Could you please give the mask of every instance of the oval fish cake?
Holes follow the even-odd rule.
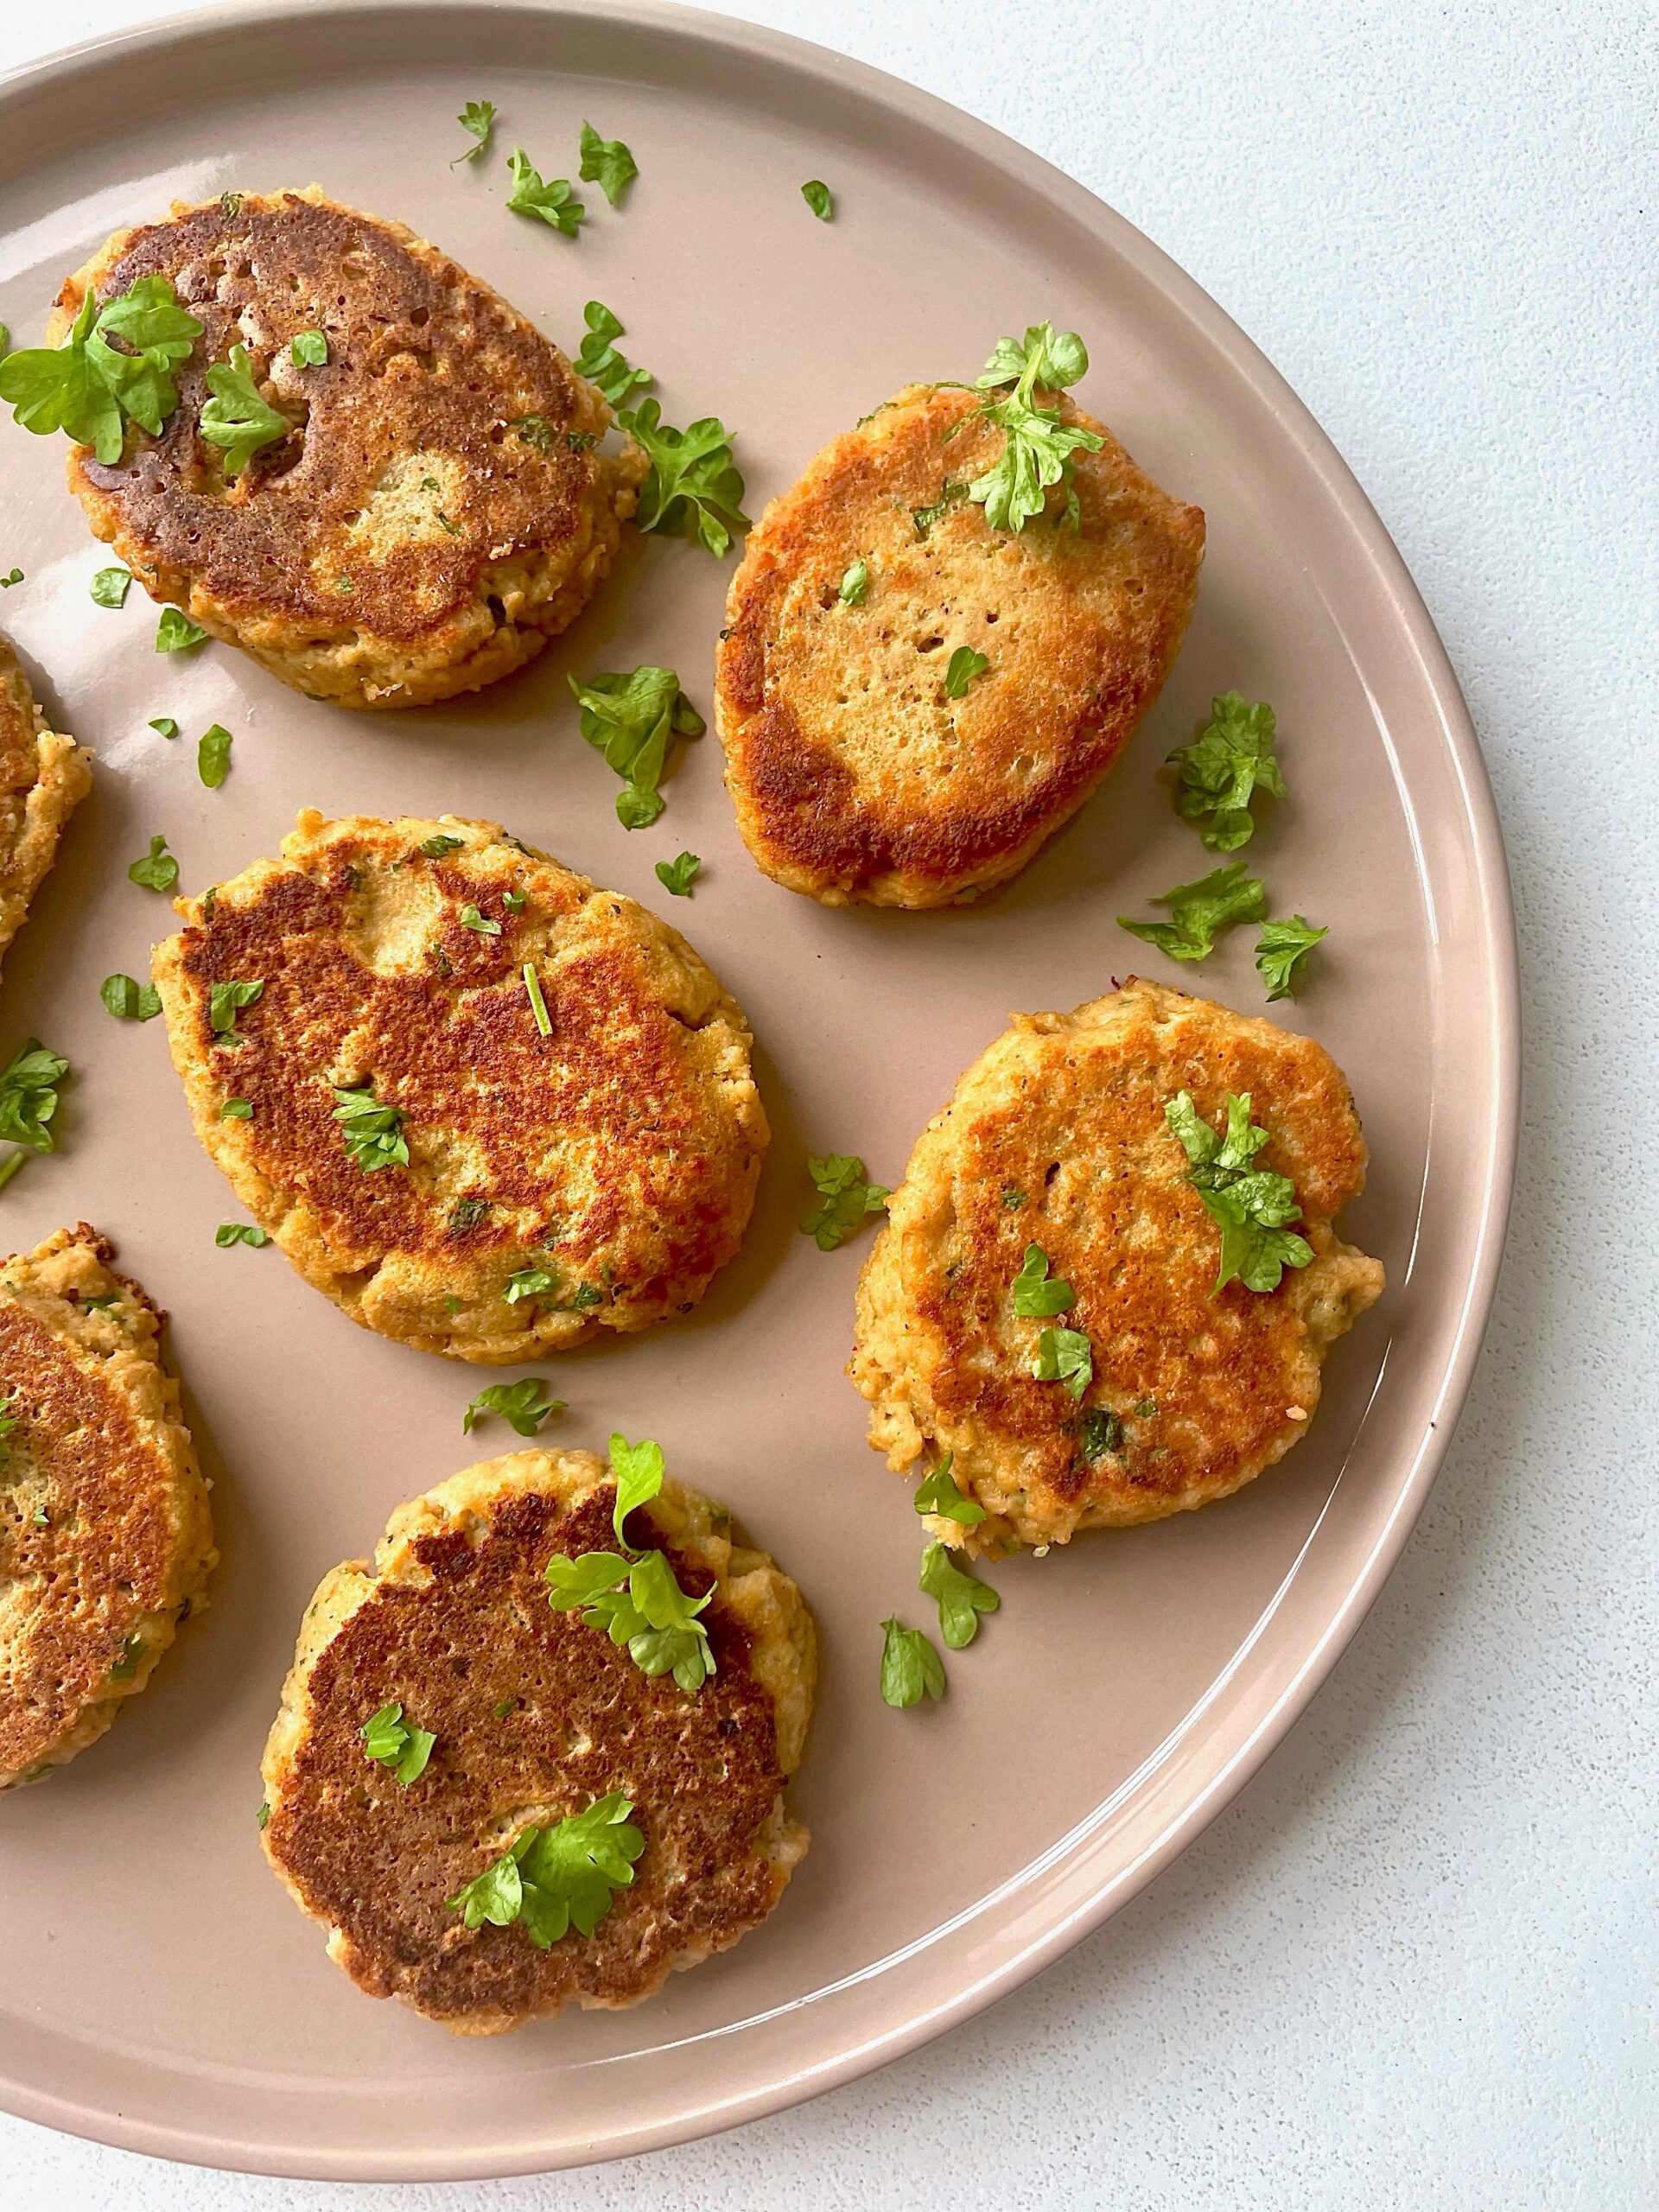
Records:
[[[768,1135],[743,1014],[682,937],[632,900],[600,888],[490,824],[454,819],[325,818],[306,811],[280,851],[200,899],[176,902],[187,926],[157,949],[153,969],[198,1134],[250,1212],[302,1274],[364,1326],[417,1348],[491,1364],[570,1347],[598,1329],[632,1332],[690,1310],[741,1241]]]
[[[1367,1154],[1348,1084],[1323,1047],[1263,1020],[1136,979],[1068,1014],[1020,1015],[961,1078],[952,1101],[920,1136],[860,1281],[852,1380],[871,1403],[870,1440],[896,1470],[952,1453],[950,1477],[988,1516],[976,1527],[938,1520],[935,1534],[973,1549],[1065,1541],[1080,1529],[1132,1524],[1198,1507],[1248,1484],[1307,1433],[1328,1348],[1382,1292],[1382,1265],[1338,1239],[1332,1218],[1363,1189]],[[1226,1095],[1249,1096],[1253,1122],[1270,1135],[1255,1165],[1292,1179],[1313,1260],[1261,1293],[1234,1279],[1217,1293],[1220,1240],[1164,1110],[1183,1089],[1211,1128],[1221,1128]],[[1089,1343],[1093,1374],[1081,1394],[1033,1374],[1046,1325],[1078,1332]],[[1033,1245],[1073,1296],[1047,1319],[1015,1313],[1013,1286]]]
[[[269,1860],[302,1909],[328,1929],[328,1954],[370,1995],[393,1996],[455,2032],[492,2035],[563,2008],[627,2006],[744,1934],[772,1910],[810,1840],[783,1799],[803,1750],[817,1676],[814,1627],[799,1591],[767,1556],[739,1541],[725,1512],[673,1483],[626,1522],[631,1546],[664,1551],[684,1592],[714,1592],[703,1615],[716,1669],[693,1694],[665,1673],[649,1678],[604,1630],[549,1605],[548,1560],[613,1548],[614,1480],[590,1452],[527,1450],[472,1467],[394,1513],[374,1558],[333,1570],[308,1608],[263,1766],[269,1808],[262,1838]],[[645,1847],[590,1934],[575,1928],[543,1948],[516,1922],[468,1927],[450,1902],[526,1830],[577,1815],[617,1792]],[[407,1783],[367,1756],[362,1728],[389,1704],[433,1738],[423,1770]]]
[[[206,1484],[181,1413],[179,1386],[160,1362],[160,1314],[137,1284],[111,1269],[111,1245],[85,1223],[0,1262],[0,1376],[6,1431],[0,1441],[0,1789],[38,1779],[67,1762],[106,1732],[125,1700],[143,1689],[182,1618],[205,1605],[204,1585],[216,1561]]]
[[[3,639],[0,639],[0,958],[25,919],[30,902],[53,864],[67,820],[91,786],[90,755],[70,736],[52,730],[14,653]]]
[[[1102,450],[1076,454],[1077,531],[1045,515],[1016,534],[993,529],[965,489],[1001,452],[1001,434],[981,418],[975,393],[914,385],[821,451],[795,486],[769,505],[733,579],[718,665],[715,713],[740,830],[759,866],[779,882],[824,902],[927,907],[973,898],[1015,874],[1094,790],[1154,702],[1178,652],[1194,601],[1205,537],[1202,512],[1166,497],[1100,424],[1064,399],[1062,419],[1102,435]],[[944,690],[952,654],[967,646],[989,662],[957,699]],[[862,598],[842,598],[842,580],[861,563],[868,578]]]
[[[610,567],[645,460],[631,441],[615,455],[601,449],[611,410],[553,343],[486,285],[404,226],[335,204],[315,188],[175,207],[167,220],[118,233],[60,292],[51,342],[65,338],[89,288],[109,300],[146,276],[164,276],[205,330],[175,374],[181,401],[156,438],[130,427],[123,455],[111,466],[76,445],[67,475],[95,535],[111,544],[147,589],[307,694],[359,709],[416,705],[480,688],[526,663],[577,616]],[[245,346],[259,395],[291,424],[235,475],[198,429],[208,367]],[[312,330],[324,334],[327,361],[296,363],[291,342]]]

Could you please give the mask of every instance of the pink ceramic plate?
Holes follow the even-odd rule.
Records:
[[[29,1164],[1,1199],[7,1249],[84,1217],[166,1306],[214,1493],[225,1557],[212,1603],[108,1739],[60,1777],[0,1806],[8,1969],[0,1999],[0,2096],[18,2113],[151,2153],[296,2175],[415,2180],[548,2168],[667,2145],[801,2100],[920,2043],[1035,1971],[1145,1884],[1253,1771],[1343,1649],[1418,1515],[1469,1382],[1497,1263],[1515,1138],[1517,1011],[1504,861],[1484,771],[1451,669],[1401,560],[1338,456],[1273,370],[1200,290],[1107,207],[987,128],[847,60],[724,21],[654,5],[245,5],[92,45],[0,88],[0,317],[32,343],[57,283],[112,230],[187,197],[308,183],[431,236],[574,349],[589,296],[616,309],[672,421],[714,410],[736,428],[754,512],[825,439],[912,378],[973,376],[997,334],[1046,315],[1085,334],[1094,362],[1080,394],[1165,486],[1207,510],[1210,548],[1197,619],[1162,703],[1103,793],[999,901],[932,917],[822,910],[762,880],[735,837],[712,736],[688,752],[657,830],[627,835],[613,816],[613,779],[577,734],[565,672],[670,662],[705,707],[727,569],[690,544],[639,542],[587,620],[525,677],[444,709],[363,717],[308,703],[225,647],[162,658],[142,593],[114,613],[88,601],[99,556],[61,484],[64,446],[0,423],[0,568],[27,572],[0,612],[61,719],[98,753],[98,785],[4,975],[3,1049],[37,1033],[75,1063],[59,1155]],[[214,1249],[213,1227],[238,1211],[193,1137],[160,1030],[109,1020],[97,987],[111,969],[139,973],[169,917],[124,867],[161,830],[197,887],[270,850],[304,804],[328,810],[485,814],[655,906],[652,861],[688,846],[707,862],[693,902],[671,910],[752,1016],[776,1139],[746,1250],[686,1323],[563,1362],[563,1436],[593,1445],[614,1425],[664,1440],[673,1471],[727,1500],[805,1586],[823,1630],[824,1688],[799,1796],[815,1847],[771,1923],[639,2011],[575,2017],[472,2045],[354,1993],[260,1861],[257,1760],[301,1609],[321,1570],[371,1546],[391,1506],[479,1456],[459,1424],[478,1375],[359,1334],[270,1252]],[[1293,796],[1251,848],[1276,901],[1332,925],[1314,983],[1284,1018],[1319,1034],[1351,1075],[1373,1147],[1372,1185],[1350,1230],[1389,1264],[1389,1298],[1338,1350],[1311,1439],[1268,1479],[1204,1514],[999,1569],[1004,1604],[935,1708],[901,1715],[878,1700],[879,1621],[914,1598],[918,1531],[906,1491],[864,1446],[862,1406],[842,1376],[862,1243],[827,1257],[798,1233],[806,1150],[855,1149],[896,1180],[916,1132],[1013,1008],[1070,1007],[1133,966],[1191,983],[1118,931],[1113,917],[1205,865],[1154,772],[1221,688],[1274,702]],[[642,171],[622,214],[596,205],[575,243],[504,212],[506,150],[522,143],[545,174],[572,172],[582,119],[632,144]],[[146,724],[159,715],[236,734],[230,780],[215,793]],[[1204,986],[1244,1008],[1262,1003],[1245,931],[1205,971]],[[502,113],[491,158],[452,169],[461,103],[488,97]],[[798,189],[819,176],[837,195],[834,223],[815,221]]]

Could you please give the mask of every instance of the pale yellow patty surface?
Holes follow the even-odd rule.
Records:
[[[630,1546],[664,1551],[683,1590],[714,1592],[704,1614],[717,1667],[696,1694],[681,1690],[670,1674],[648,1678],[603,1630],[548,1604],[547,1560],[614,1547],[611,1472],[590,1452],[532,1448],[474,1465],[395,1512],[374,1556],[327,1575],[307,1613],[264,1759],[266,1855],[297,1903],[328,1931],[328,1953],[368,1994],[395,1997],[457,2033],[495,2034],[564,2007],[630,2005],[756,1926],[775,1905],[810,1840],[783,1795],[802,1755],[817,1675],[815,1630],[799,1589],[766,1555],[741,1541],[724,1510],[672,1483],[626,1521]],[[614,1791],[630,1800],[645,1850],[591,1936],[576,1930],[543,1950],[517,1925],[467,1928],[446,1903],[526,1828],[563,1819]],[[365,1756],[359,1730],[371,1713],[390,1701],[435,1738],[423,1773],[407,1786]]]
[[[1263,1020],[1134,978],[1121,989],[1071,1012],[1020,1016],[961,1078],[952,1100],[919,1138],[860,1282],[852,1380],[871,1403],[870,1440],[895,1469],[924,1471],[950,1452],[952,1479],[988,1516],[976,1528],[939,1520],[934,1533],[974,1549],[1064,1541],[1079,1529],[1144,1522],[1202,1505],[1250,1482],[1305,1435],[1318,1403],[1325,1351],[1382,1294],[1382,1265],[1339,1239],[1332,1219],[1363,1186],[1367,1153],[1347,1083],[1323,1047]],[[1249,1096],[1253,1122],[1270,1134],[1257,1164],[1293,1181],[1313,1259],[1264,1294],[1232,1281],[1217,1294],[1219,1239],[1163,1109],[1184,1089],[1211,1127],[1222,1126],[1226,1095]],[[1033,1373],[1044,1328],[1081,1332],[1089,1342],[1093,1374],[1081,1398]],[[1033,1245],[1074,1294],[1064,1314],[1044,1320],[1015,1314],[1013,1283]]]
[[[0,639],[0,958],[25,919],[30,902],[54,861],[67,820],[91,785],[90,757],[73,738],[50,729],[25,674],[9,645]]]
[[[120,232],[59,294],[53,342],[63,337],[89,289],[106,300],[159,275],[205,329],[175,376],[181,402],[157,438],[130,426],[123,455],[110,466],[77,445],[67,474],[95,535],[110,543],[149,591],[308,695],[359,709],[416,705],[478,689],[523,665],[578,615],[609,569],[646,462],[631,440],[607,450],[611,410],[554,344],[490,288],[404,226],[335,203],[315,188],[175,207],[166,220]],[[244,345],[261,396],[290,426],[233,476],[199,429],[207,370]],[[327,341],[325,363],[295,363],[292,340],[318,330]]]
[[[305,812],[276,860],[261,860],[205,898],[177,902],[187,926],[156,950],[154,972],[198,1133],[249,1211],[303,1275],[364,1326],[413,1346],[467,1361],[508,1363],[569,1346],[600,1330],[637,1331],[689,1311],[740,1245],[768,1136],[743,1014],[683,938],[634,901],[601,888],[487,823],[442,818],[325,817]],[[365,1090],[399,1116],[407,1160],[365,1168],[336,1114],[336,1090]],[[231,1027],[214,1026],[214,985],[259,985]]]
[[[0,1262],[0,1383],[10,1426],[0,1459],[0,1789],[36,1779],[67,1762],[107,1730],[124,1700],[143,1688],[182,1617],[204,1604],[203,1589],[215,1560],[207,1488],[181,1408],[179,1386],[160,1361],[160,1315],[137,1285],[111,1269],[111,1246],[84,1223]]]

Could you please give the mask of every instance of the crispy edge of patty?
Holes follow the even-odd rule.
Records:
[[[366,1283],[365,1264],[335,1254],[312,1206],[268,1176],[249,1155],[245,1124],[223,1119],[220,1109],[235,1073],[198,1049],[203,997],[188,970],[186,930],[156,946],[151,969],[162,1001],[171,1057],[183,1083],[196,1135],[256,1222],[270,1234],[296,1271],[355,1322],[389,1340],[474,1364],[507,1365],[576,1346],[602,1331],[629,1333],[660,1325],[705,1295],[716,1274],[736,1255],[749,1222],[771,1132],[753,1067],[753,1039],[743,1011],[697,952],[673,926],[625,895],[599,887],[547,854],[506,837],[498,823],[458,817],[328,817],[304,809],[274,859],[262,858],[214,889],[214,904],[233,908],[245,891],[256,901],[289,872],[307,874],[337,857],[344,836],[407,847],[435,832],[477,838],[466,856],[470,865],[521,887],[529,871],[550,870],[556,886],[613,906],[633,938],[659,962],[672,961],[693,982],[707,986],[712,1007],[697,1033],[720,1027],[721,1048],[742,1064],[736,1096],[721,1102],[740,1156],[740,1173],[728,1190],[722,1247],[711,1266],[668,1287],[652,1304],[607,1301],[586,1311],[551,1310],[527,1301],[507,1305],[499,1288],[468,1301],[441,1333],[417,1325],[391,1329],[365,1313],[378,1276],[410,1255],[412,1265],[431,1264],[430,1255],[385,1250]],[[200,900],[181,898],[175,907],[188,924],[200,920]],[[395,1281],[385,1300],[396,1308]]]
[[[1238,1491],[1275,1463],[1306,1433],[1321,1395],[1324,1354],[1382,1294],[1382,1263],[1337,1237],[1330,1220],[1364,1185],[1365,1151],[1346,1082],[1322,1046],[1274,1024],[1133,977],[1120,990],[1064,1014],[1020,1017],[963,1072],[950,1104],[923,1130],[860,1278],[850,1379],[872,1405],[868,1440],[895,1471],[924,1473],[949,1449],[958,1488],[986,1509],[987,1520],[972,1527],[929,1516],[930,1531],[953,1546],[994,1557],[1007,1548],[1065,1542],[1082,1529],[1130,1526],[1196,1509]],[[1096,1464],[1075,1497],[1066,1497],[1039,1474],[1033,1442],[961,1407],[940,1405],[932,1385],[951,1360],[952,1348],[925,1313],[938,1254],[957,1216],[952,1193],[962,1128],[1039,1078],[1044,1049],[1080,1030],[1106,1033],[1147,1018],[1212,1026],[1217,1037],[1288,1052],[1343,1100],[1353,1122],[1325,1160],[1304,1159],[1296,1189],[1306,1217],[1296,1225],[1315,1250],[1306,1269],[1287,1269],[1279,1291],[1263,1294],[1229,1287],[1241,1300],[1262,1297],[1300,1334],[1285,1370],[1285,1412],[1257,1450],[1172,1491],[1134,1484]],[[1214,1227],[1205,1214],[1193,1225],[1205,1273],[1217,1249]]]
[[[86,445],[73,444],[66,462],[67,480],[95,537],[111,545],[155,601],[178,606],[212,636],[244,651],[276,677],[315,698],[359,709],[383,709],[434,703],[486,687],[527,664],[579,617],[608,573],[649,461],[635,441],[626,437],[620,453],[596,456],[593,496],[582,504],[589,531],[563,573],[548,551],[511,553],[480,569],[468,601],[454,605],[430,633],[451,640],[424,656],[409,642],[357,623],[296,620],[217,595],[188,565],[158,559],[149,540],[128,525],[120,498],[90,480]],[[556,357],[582,404],[579,427],[601,438],[613,419],[602,394],[577,372],[558,346],[491,286],[403,224],[346,207],[312,184],[300,190],[243,195],[243,207],[271,213],[290,200],[335,213],[384,233],[435,276],[449,271]],[[89,290],[99,291],[138,239],[213,205],[175,201],[162,223],[130,226],[113,234],[93,257],[64,281],[48,325],[47,344],[63,343]]]
[[[957,814],[922,822],[884,808],[836,759],[804,737],[790,700],[776,698],[769,658],[779,602],[799,578],[822,565],[821,589],[836,592],[849,546],[844,518],[873,500],[884,475],[902,485],[923,450],[957,479],[969,479],[1000,450],[999,435],[973,423],[977,396],[933,385],[912,385],[818,451],[795,485],[769,503],[732,579],[717,664],[715,715],[741,834],[760,868],[785,887],[831,906],[861,903],[920,909],[971,900],[1011,880],[1088,799],[1152,707],[1179,652],[1196,600],[1205,529],[1202,509],[1172,498],[1137,466],[1107,427],[1060,395],[1062,417],[1102,435],[1102,450],[1074,456],[1079,487],[1132,518],[1158,544],[1152,580],[1162,588],[1138,594],[1139,626],[1120,639],[1113,684],[1089,674],[1063,771],[1018,804],[982,798]],[[1027,534],[991,531],[980,507],[960,501],[932,525],[943,549],[1000,541],[1023,550]],[[1109,574],[1115,550],[1102,543],[1101,571]],[[910,505],[890,496],[880,506]]]
[[[381,1587],[421,1587],[429,1578],[414,1549],[422,1537],[489,1522],[497,1506],[523,1494],[550,1496],[567,1511],[613,1484],[612,1473],[591,1452],[536,1448],[504,1454],[462,1471],[393,1511],[371,1560],[345,1561],[325,1574],[306,1611],[260,1768],[271,1817],[262,1827],[261,1842],[267,1861],[304,1914],[326,1929],[328,1957],[351,1976],[352,1942],[344,1930],[312,1904],[272,1847],[275,1817],[308,1736],[309,1677],[323,1652]],[[704,1497],[670,1478],[648,1508],[658,1533],[677,1552],[701,1564],[716,1581],[720,1602],[749,1638],[748,1670],[772,1702],[779,1768],[785,1785],[798,1770],[804,1748],[817,1681],[817,1630],[798,1586],[766,1553],[720,1533],[715,1523],[723,1518]],[[781,1797],[763,1838],[777,1880],[774,1905],[810,1846],[810,1834]],[[512,2031],[550,2012],[491,2012],[461,2018],[423,2012],[455,2034],[486,2037]],[[643,2002],[662,1987],[670,1973],[696,1966],[721,1946],[709,1946],[674,1956],[653,1982],[623,2002]],[[625,2008],[578,1995],[574,2000],[583,2009]],[[539,1575],[535,1597],[544,1602]]]
[[[51,1336],[57,1355],[98,1389],[116,1395],[133,1423],[165,1502],[168,1540],[160,1569],[159,1604],[132,1606],[130,1618],[89,1630],[100,1652],[125,1646],[123,1674],[100,1673],[98,1689],[72,1705],[57,1732],[40,1744],[25,1764],[0,1767],[0,1790],[36,1781],[67,1763],[109,1729],[124,1701],[144,1688],[183,1617],[205,1609],[207,1581],[216,1564],[207,1489],[182,1412],[179,1382],[161,1362],[159,1338],[163,1316],[137,1283],[110,1268],[114,1247],[87,1224],[55,1231],[29,1254],[14,1254],[0,1263],[0,1300],[20,1310]],[[49,1466],[44,1478],[6,1486],[21,1530],[62,1484],[74,1498],[74,1467],[61,1479]],[[87,1310],[87,1299],[110,1300],[108,1306]]]
[[[92,786],[91,756],[69,735],[52,730],[14,652],[0,639],[0,958],[21,928],[35,894],[53,866],[67,819]]]

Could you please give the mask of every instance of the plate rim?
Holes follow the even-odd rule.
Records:
[[[793,2107],[877,2069],[962,2024],[1046,1967],[1139,1893],[1195,1840],[1262,1765],[1329,1676],[1390,1575],[1429,1496],[1468,1397],[1492,1308],[1513,1196],[1521,1109],[1522,1007],[1516,915],[1502,829],[1488,769],[1450,657],[1404,559],[1349,464],[1294,389],[1236,321],[1163,250],[1087,187],[996,127],[886,70],[804,38],[674,0],[239,0],[96,35],[0,75],[0,118],[22,97],[73,79],[90,64],[182,44],[203,35],[388,13],[433,18],[485,7],[493,15],[574,19],[694,40],[715,54],[737,46],[766,62],[855,96],[1048,197],[1181,311],[1268,407],[1370,569],[1376,591],[1418,668],[1455,773],[1488,979],[1484,1012],[1491,1031],[1491,1100],[1483,1148],[1481,1209],[1460,1310],[1439,1378],[1439,1417],[1416,1442],[1383,1532],[1289,1685],[1128,1870],[1012,1947],[990,1972],[868,2042],[715,2106],[649,2123],[601,2143],[434,2160],[427,2152],[292,2151],[280,2156],[124,2112],[107,2111],[0,2077],[0,2107],[16,2117],[117,2148],[213,2170],[335,2181],[440,2182],[492,2178],[595,2165],[707,2138]]]

